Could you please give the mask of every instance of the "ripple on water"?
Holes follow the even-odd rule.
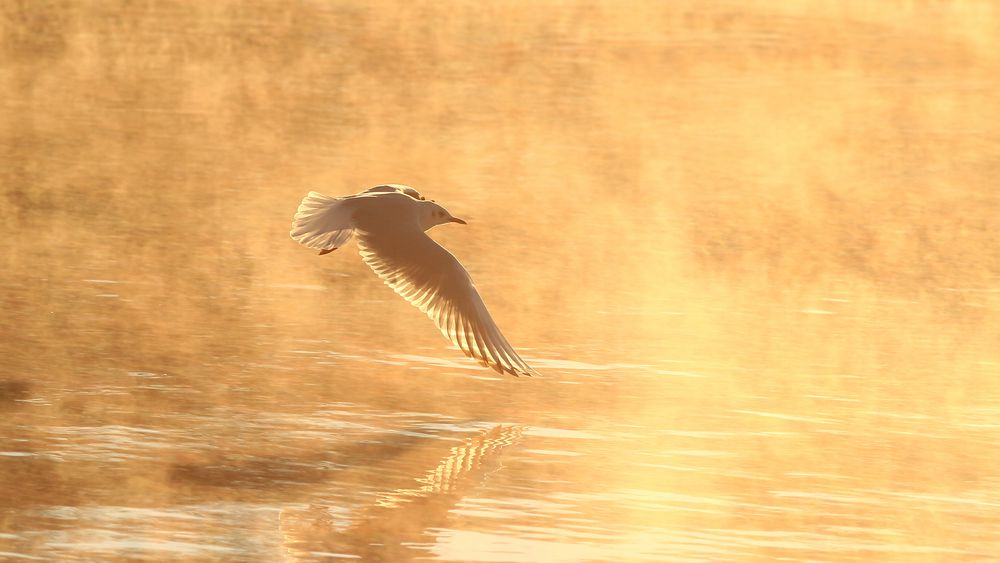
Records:
[[[525,436],[548,438],[583,440],[608,440],[613,437],[610,436],[583,431],[537,426],[532,426],[525,430]]]
[[[151,560],[170,558],[198,559],[225,556],[259,556],[277,551],[277,539],[254,532],[258,525],[271,528],[276,509],[268,506],[236,503],[178,505],[167,508],[147,508],[124,506],[49,506],[27,515],[35,518],[86,523],[84,525],[33,532],[32,541],[39,546],[38,554],[59,558],[124,557]]]
[[[182,433],[177,431],[133,426],[113,425],[103,426],[57,426],[44,428],[53,444],[54,451],[48,453],[66,460],[79,460],[109,462],[119,462],[129,460],[154,459],[153,451],[170,450],[192,446]]]
[[[594,371],[600,371],[624,369],[633,370],[642,370],[647,369],[651,366],[638,364],[618,363],[597,364],[560,359],[531,358],[532,365],[537,368],[571,370]]]

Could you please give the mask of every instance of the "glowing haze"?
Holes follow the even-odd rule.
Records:
[[[994,557],[1000,537],[1000,376],[1000,8],[989,2],[524,2],[12,2],[0,6],[0,487],[0,553],[63,559],[304,559],[330,554],[376,560],[760,560],[950,561]],[[503,334],[541,377],[505,379],[466,360],[358,259],[355,243],[321,257],[288,239],[289,219],[308,190],[347,195],[384,182],[411,185],[469,225],[432,233],[468,269]]]

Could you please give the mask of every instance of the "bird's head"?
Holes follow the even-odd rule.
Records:
[[[437,225],[452,222],[465,225],[466,221],[452,216],[445,208],[433,201],[426,200],[420,202],[421,208],[420,220],[421,228],[425,231]]]

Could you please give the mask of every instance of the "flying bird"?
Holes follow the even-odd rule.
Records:
[[[301,202],[294,216],[290,233],[292,239],[324,256],[345,244],[355,235],[362,259],[388,286],[431,318],[445,336],[470,357],[498,372],[516,376],[536,374],[514,350],[496,325],[466,270],[454,256],[424,233],[431,228],[446,223],[467,224],[464,220],[454,217],[443,207],[432,200],[427,200],[412,187],[387,183],[354,195],[335,198],[311,191]]]

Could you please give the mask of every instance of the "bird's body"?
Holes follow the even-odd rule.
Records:
[[[528,375],[535,373],[517,354],[498,329],[466,270],[454,256],[426,235],[425,231],[437,225],[449,222],[465,224],[435,202],[424,199],[416,190],[408,186],[390,185],[377,186],[355,195],[335,198],[312,192],[304,198],[295,215],[290,236],[298,242],[325,255],[344,244],[355,235],[362,258],[388,286],[433,319],[444,335],[469,356],[501,373]]]

